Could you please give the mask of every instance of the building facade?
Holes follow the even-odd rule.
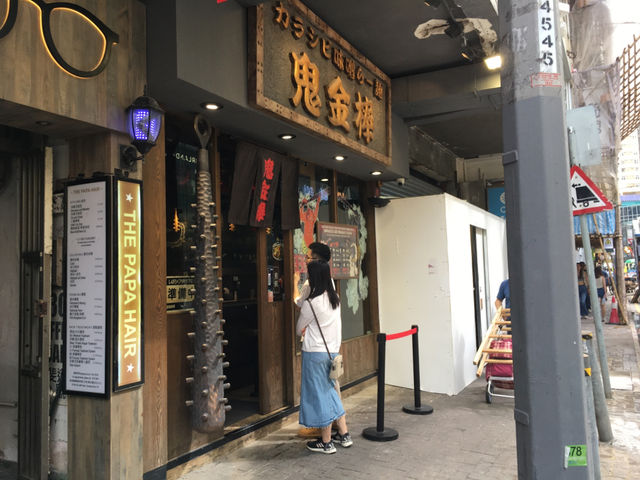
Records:
[[[345,388],[373,378],[377,367],[375,336],[380,330],[375,208],[381,205],[378,181],[410,178],[410,165],[421,149],[409,149],[410,124],[391,110],[393,83],[389,76],[316,14],[298,1],[159,2],[81,0],[64,6],[13,1],[0,12],[0,213],[5,227],[0,235],[0,253],[6,280],[0,286],[5,315],[0,324],[0,375],[7,383],[0,404],[0,462],[21,478],[173,478],[193,458],[295,412],[299,401],[301,351],[295,332],[296,310],[292,301],[306,277],[304,258],[312,241],[323,241],[332,247],[332,270],[341,299]],[[153,96],[163,111],[161,127],[149,118],[131,117],[133,101]],[[150,151],[131,151],[131,132],[142,126],[159,131]],[[455,167],[442,160],[438,171],[443,189],[455,191]],[[411,89],[402,84],[408,101]]]

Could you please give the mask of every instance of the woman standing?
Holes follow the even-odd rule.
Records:
[[[321,438],[307,443],[307,448],[315,452],[331,454],[336,452],[334,441],[344,447],[349,447],[353,443],[347,428],[344,408],[329,376],[331,359],[338,354],[341,343],[341,319],[339,299],[331,280],[329,263],[320,261],[312,261],[307,266],[310,293],[307,301],[302,305],[296,328],[296,334],[304,336],[302,347],[302,376],[300,398],[299,423],[307,427],[321,428]],[[331,424],[337,419],[338,432],[331,438]]]
[[[601,317],[603,323],[605,320],[605,314],[606,292],[606,278],[602,270],[601,266],[595,266],[595,279],[597,288],[597,292],[599,300],[601,311]]]
[[[588,314],[587,300],[588,292],[588,284],[585,266],[584,262],[579,262],[581,263],[577,263],[577,272],[578,286],[579,296],[580,312],[581,318],[586,317]]]

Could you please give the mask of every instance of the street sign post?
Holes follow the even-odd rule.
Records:
[[[570,177],[572,209],[574,216],[594,213],[614,208],[611,203],[594,183],[584,172],[579,166],[571,166]]]
[[[574,216],[579,216],[582,240],[589,281],[589,294],[592,299],[598,299],[596,282],[592,255],[591,244],[586,215],[614,208],[612,204],[595,184],[580,167],[573,165],[570,171],[571,203]],[[612,397],[606,350],[604,339],[601,314],[601,309],[594,305],[593,312],[595,329],[604,390],[606,399]]]

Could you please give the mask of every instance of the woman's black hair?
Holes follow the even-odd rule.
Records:
[[[328,263],[323,261],[313,261],[307,264],[310,292],[309,298],[314,298],[321,295],[326,291],[328,295],[332,308],[335,309],[339,306],[340,301],[332,282],[330,272],[330,267]]]
[[[595,278],[598,278],[603,275],[601,266],[597,266],[596,265],[594,274]]]

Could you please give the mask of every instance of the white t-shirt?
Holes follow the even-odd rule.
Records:
[[[341,310],[339,306],[333,310],[327,292],[321,295],[310,299],[328,347],[331,353],[338,353],[341,345]],[[318,326],[308,301],[304,301],[302,305],[296,328],[297,335],[301,335],[302,331],[306,328],[302,346],[302,350],[308,352],[327,352],[321,335],[318,329]]]

